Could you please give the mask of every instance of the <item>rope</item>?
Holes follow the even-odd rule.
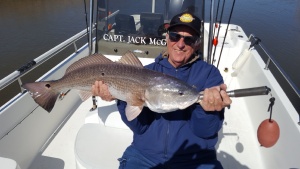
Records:
[[[270,103],[268,108],[268,112],[270,112],[269,122],[271,122],[272,118],[272,110],[275,103],[275,99],[276,98],[272,97],[269,99]]]

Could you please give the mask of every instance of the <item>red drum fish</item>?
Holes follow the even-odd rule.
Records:
[[[139,59],[131,52],[127,52],[119,61],[115,62],[112,61],[101,54],[95,54],[83,58],[75,62],[67,68],[65,75],[61,79],[52,81],[44,81],[25,84],[21,86],[26,89],[37,103],[48,112],[52,110],[60,93],[69,89],[75,89],[81,91],[80,94],[83,101],[91,96],[91,86],[97,81],[102,81],[109,86],[108,88],[112,96],[116,98],[127,102],[126,113],[128,120],[132,120],[138,116],[144,106],[149,107],[153,112],[161,113],[170,112],[179,109],[184,109],[197,102],[199,98],[199,93],[196,89],[182,81],[174,77],[158,72],[144,68]]]

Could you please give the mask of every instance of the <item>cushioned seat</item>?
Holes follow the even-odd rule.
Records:
[[[91,124],[84,124],[78,132],[75,143],[75,156],[77,169],[91,168],[96,169],[113,169],[118,168],[119,164],[117,159],[121,157],[125,149],[131,144],[133,135],[131,131],[127,129],[123,129],[119,128],[105,126],[101,124],[89,123]]]
[[[129,15],[123,14],[117,14],[115,18],[115,24],[116,22],[115,30],[115,34],[119,35],[124,35],[126,36],[130,34],[134,34],[136,33],[136,29],[134,19],[134,17]]]

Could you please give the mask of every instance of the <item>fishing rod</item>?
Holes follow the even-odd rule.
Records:
[[[217,24],[218,17],[219,9],[220,0],[218,0],[217,9],[215,20]],[[215,35],[216,25],[213,30],[213,38]]]
[[[220,17],[217,33],[217,35],[213,40],[213,45],[215,46],[213,54],[212,63],[214,62],[216,50],[217,47],[216,47],[218,43],[219,34],[221,26],[223,15],[223,13],[225,5],[225,0],[223,2],[223,3],[221,12]],[[216,20],[216,25],[217,23],[217,18]],[[218,13],[217,14],[218,16]]]
[[[231,21],[233,11],[235,4],[235,0],[233,0],[233,2],[229,18],[227,25],[227,26],[224,39],[222,45],[218,61],[217,65],[217,69],[218,68],[220,61],[221,56],[225,42],[227,36],[229,25]]]
[[[246,97],[251,96],[264,95],[268,95],[271,91],[271,89],[269,87],[265,86],[260,86],[262,87],[247,88],[243,89],[239,89],[228,91],[225,92],[227,93],[229,97]],[[204,96],[203,93],[200,93],[198,100],[202,100]]]

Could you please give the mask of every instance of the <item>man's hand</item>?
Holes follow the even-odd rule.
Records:
[[[95,81],[94,85],[92,85],[92,90],[93,96],[98,96],[103,100],[107,101],[111,101],[115,99],[110,93],[108,89],[108,86],[101,81]]]
[[[228,106],[232,103],[232,101],[226,92],[227,86],[224,84],[219,85],[221,86],[217,86],[210,88],[205,89],[203,93],[203,100],[202,100],[199,102],[202,107],[205,111],[219,111]]]

